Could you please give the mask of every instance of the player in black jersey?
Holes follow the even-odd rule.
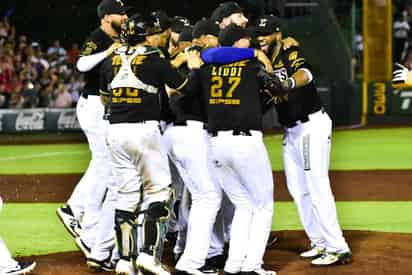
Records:
[[[128,45],[115,51],[114,55],[103,63],[101,74],[101,95],[107,99],[110,111],[107,143],[112,156],[112,167],[115,180],[118,186],[117,203],[115,214],[115,227],[117,242],[119,246],[120,260],[116,267],[116,273],[121,274],[128,274],[133,271],[133,262],[137,255],[136,264],[138,268],[144,269],[158,275],[166,275],[170,274],[160,264],[163,245],[169,213],[170,188],[171,180],[166,151],[159,128],[159,122],[161,118],[161,109],[160,94],[166,85],[174,89],[179,90],[186,86],[187,79],[178,73],[158,49],[146,45],[149,41],[158,40],[157,35],[162,34],[162,29],[155,17],[151,16],[145,19],[141,16],[137,15],[127,21],[122,27],[121,38]],[[137,215],[144,213],[143,224],[143,244],[139,254],[137,250]]]
[[[273,99],[279,118],[279,122],[284,126],[285,132],[283,146],[283,156],[288,188],[297,206],[300,217],[306,233],[311,241],[311,249],[301,254],[301,258],[316,258],[312,261],[312,265],[321,266],[350,262],[351,254],[338,223],[335,204],[329,181],[328,172],[331,141],[332,122],[322,106],[321,101],[314,84],[311,68],[300,48],[296,46],[285,50],[282,46],[282,37],[281,26],[279,18],[270,15],[258,18],[256,30],[262,48],[272,60],[274,71],[280,82],[278,92]]]
[[[182,211],[185,207],[190,207],[186,238],[182,238],[186,232],[179,232],[179,237],[174,252],[180,256],[176,266],[176,274],[218,274],[216,266],[208,266],[206,258],[210,259],[223,254],[224,247],[223,232],[219,233],[220,239],[216,234],[212,234],[215,219],[221,204],[222,194],[221,188],[217,180],[213,161],[211,154],[210,142],[205,125],[206,120],[204,108],[199,97],[194,94],[184,96],[177,96],[170,99],[171,107],[176,117],[172,127],[167,128],[164,135],[169,144],[170,154],[181,174],[185,185],[192,197],[188,201],[186,196],[182,201]],[[208,20],[203,19],[195,24],[193,31],[197,47],[216,46],[218,30],[217,26]],[[187,72],[185,48],[179,46],[181,52],[172,63],[183,72]],[[183,31],[180,35],[179,39],[183,40],[187,35]]]
[[[237,180],[228,182],[224,180],[221,181],[222,188],[236,208],[232,223],[229,249],[229,255],[224,268],[225,274],[237,274],[241,272],[248,274],[275,274],[275,272],[263,270],[262,265],[265,246],[270,232],[273,210],[273,182],[270,163],[263,141],[262,128],[262,112],[260,98],[261,81],[258,75],[263,66],[254,58],[253,60],[244,60],[225,65],[206,65],[195,71],[191,78],[192,87],[198,87],[192,91],[197,92],[207,112],[208,130],[211,136],[212,149],[213,155],[219,169],[230,172],[235,174]],[[232,45],[237,45],[249,46],[250,38],[246,33],[244,29],[236,26],[230,26],[219,34],[219,41],[233,41]],[[188,64],[192,64],[191,58]]]
[[[101,62],[115,50],[118,44],[113,44],[118,36],[121,23],[127,18],[126,8],[120,0],[102,0],[98,6],[97,11],[100,21],[100,26],[90,34],[83,46],[77,64],[77,69],[84,73],[86,83],[81,96],[77,105],[77,116],[81,127],[87,138],[92,156],[88,169],[76,187],[66,206],[58,209],[57,213],[65,225],[76,239],[76,243],[81,249],[87,258],[91,258],[90,264],[97,269],[105,268],[110,270],[110,264],[111,246],[100,242],[106,236],[112,234],[111,227],[113,216],[110,216],[113,211],[106,211],[107,203],[102,207],[102,201],[105,195],[107,188],[111,186],[111,171],[109,167],[109,160],[110,156],[105,141],[108,122],[103,120],[104,108],[100,100],[98,92],[99,88],[99,70]],[[77,224],[82,220],[81,239]],[[110,191],[106,197],[110,198]]]

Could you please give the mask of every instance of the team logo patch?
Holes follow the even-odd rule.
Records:
[[[123,8],[124,4],[122,1],[123,0],[114,0],[121,5]]]
[[[291,61],[295,60],[298,56],[298,52],[296,51],[292,52],[289,56],[289,60]]]
[[[88,41],[90,42],[87,42],[85,47],[81,55],[86,56],[91,54],[97,49],[97,45],[92,41]]]
[[[267,25],[268,20],[265,18],[261,18],[259,23],[259,27],[266,27]]]

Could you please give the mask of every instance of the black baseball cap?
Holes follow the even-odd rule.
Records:
[[[181,33],[184,28],[191,26],[190,20],[188,18],[181,16],[174,16],[171,20],[171,27],[172,31],[177,33]]]
[[[179,42],[191,42],[193,37],[192,34],[193,28],[189,26],[189,27],[184,27],[180,33],[179,38]]]
[[[172,23],[172,22],[169,17],[164,11],[160,10],[150,13],[152,14],[151,15],[160,26],[162,32],[171,27]]]
[[[119,14],[123,15],[126,14],[126,13],[129,8],[130,7],[126,7],[122,1],[123,0],[102,0],[98,6],[97,9],[97,13],[99,18],[101,19],[107,14]]]
[[[272,15],[266,15],[262,16],[257,19],[255,29],[256,35],[268,35],[276,32],[280,32],[281,30],[281,21],[279,17]]]
[[[193,38],[198,38],[202,36],[203,35],[207,35],[209,34],[218,37],[219,33],[219,27],[214,21],[204,18],[200,20],[194,25],[192,34]]]
[[[238,3],[231,1],[227,2],[226,2],[219,4],[219,5],[213,12],[211,16],[212,21],[220,23],[223,19],[224,18],[229,16],[232,14],[237,13],[241,13],[243,12],[242,8],[238,5]]]
[[[231,24],[224,29],[222,29],[219,33],[219,42],[221,46],[233,46],[234,43],[239,40],[243,38],[250,38],[251,36],[250,32],[246,29],[234,24]]]

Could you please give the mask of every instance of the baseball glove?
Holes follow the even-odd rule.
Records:
[[[392,83],[396,85],[397,84],[403,84],[412,85],[412,71],[410,71],[404,66],[398,63],[395,63],[394,68],[393,74]]]

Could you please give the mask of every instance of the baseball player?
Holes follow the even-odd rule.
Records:
[[[304,229],[311,242],[311,248],[299,255],[303,258],[313,259],[311,263],[316,266],[327,266],[335,264],[342,264],[350,262],[352,257],[349,247],[344,238],[337,219],[336,208],[329,181],[328,172],[331,141],[332,122],[322,106],[321,101],[313,82],[313,75],[310,67],[301,51],[297,46],[284,50],[281,43],[282,35],[280,21],[277,17],[270,15],[258,18],[256,29],[262,50],[268,54],[273,62],[274,72],[279,80],[279,88],[273,99],[279,117],[279,121],[284,128],[283,157],[288,189],[296,204]]]
[[[222,192],[215,175],[213,161],[211,157],[210,142],[205,127],[205,115],[200,98],[193,96],[171,98],[171,107],[176,116],[173,126],[166,129],[164,135],[169,144],[172,159],[176,162],[185,184],[191,195],[191,205],[188,222],[186,243],[184,247],[174,247],[176,253],[183,252],[176,266],[177,272],[193,274],[202,273],[217,274],[218,270],[205,264],[206,259],[209,254],[210,242],[215,221],[221,202]],[[207,20],[201,20],[195,24],[192,34],[194,38],[202,41],[206,39],[209,46],[216,46],[218,29],[216,25]],[[223,244],[218,252],[209,256],[215,256],[223,253]],[[180,65],[181,71],[188,72],[187,67]],[[184,233],[180,231],[179,242]],[[183,200],[182,205],[188,204]],[[192,154],[195,149],[197,154]]]
[[[0,237],[0,274],[5,275],[11,275],[28,274],[32,272],[36,266],[36,262],[30,261],[31,262],[17,261],[13,259],[6,245],[2,239]],[[0,212],[1,212],[3,204],[2,198],[0,196]]]
[[[273,206],[273,181],[269,159],[262,138],[262,113],[260,103],[260,80],[257,75],[261,67],[260,63],[255,60],[245,60],[225,65],[206,65],[195,72],[191,84],[198,82],[198,89],[193,89],[194,92],[198,91],[203,103],[206,107],[208,119],[208,128],[211,138],[213,156],[219,169],[228,170],[235,174],[237,179],[229,184],[225,181],[221,181],[222,187],[235,207],[235,211],[230,236],[229,255],[224,268],[225,274],[275,274],[275,271],[267,271],[262,268],[263,257],[272,222]],[[219,42],[227,41],[237,47],[249,47],[250,37],[243,28],[233,25],[220,32]],[[194,61],[189,58],[189,64]]]
[[[92,156],[88,169],[75,189],[66,206],[60,208],[56,211],[66,227],[76,238],[76,243],[88,260],[88,265],[92,268],[110,270],[114,269],[110,266],[110,248],[114,245],[113,230],[115,192],[109,164],[110,157],[105,140],[108,124],[104,118],[104,107],[100,100],[98,88],[99,84],[99,70],[101,62],[113,52],[120,45],[112,40],[119,36],[120,26],[127,18],[125,5],[119,0],[104,0],[98,5],[97,12],[102,24],[87,38],[77,63],[77,69],[85,73],[86,85],[77,106],[77,115],[81,126],[87,138]],[[81,238],[76,229],[81,217],[82,219],[82,226]],[[102,207],[102,202],[106,193],[106,199]]]
[[[135,274],[134,266],[158,275],[166,275],[170,274],[161,265],[162,250],[168,222],[171,178],[166,149],[160,132],[161,106],[161,93],[166,85],[178,91],[185,88],[188,80],[181,76],[163,56],[159,49],[144,45],[164,41],[165,33],[156,17],[152,15],[145,19],[139,15],[135,15],[124,23],[121,35],[122,39],[129,46],[118,49],[111,58],[106,60],[102,66],[101,95],[106,97],[108,107],[110,111],[107,141],[112,157],[111,163],[115,181],[118,185],[117,202],[115,213],[115,229],[120,259],[116,266],[116,274]],[[137,247],[137,217],[140,213],[144,215],[142,226],[143,235],[142,246],[139,253]]]

